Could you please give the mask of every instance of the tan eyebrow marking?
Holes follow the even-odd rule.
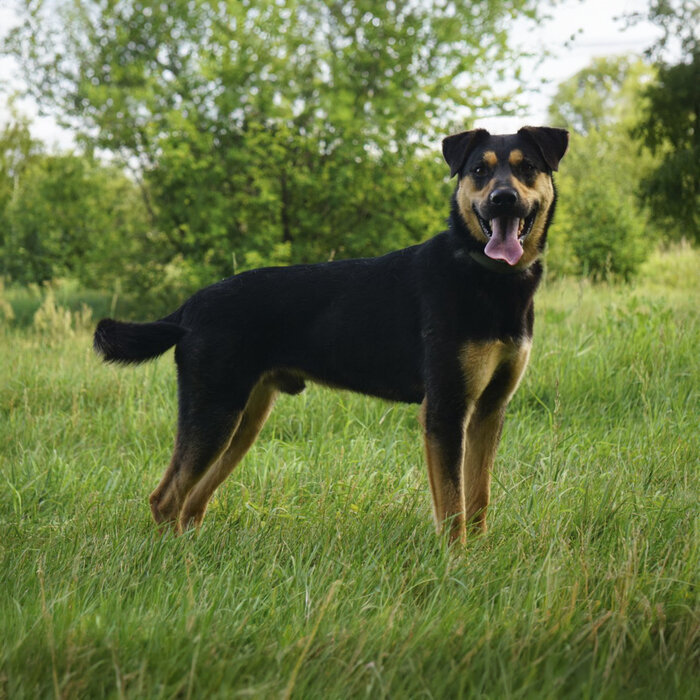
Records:
[[[513,149],[509,155],[509,162],[513,167],[521,163],[523,159],[523,152],[519,149]]]
[[[498,160],[496,155],[494,151],[485,151],[483,155],[483,160],[488,166],[493,168],[497,164]]]

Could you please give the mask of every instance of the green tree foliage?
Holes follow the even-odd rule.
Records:
[[[700,7],[696,0],[649,0],[645,9],[628,13],[625,17],[629,25],[644,20],[650,21],[662,30],[662,36],[646,51],[647,55],[658,63],[664,63],[669,52],[679,50],[683,56],[691,56],[698,47],[698,31],[700,27]]]
[[[595,130],[601,131],[619,124],[628,127],[632,125],[635,112],[639,104],[641,88],[652,81],[655,72],[646,64],[633,56],[615,56],[594,58],[589,65],[559,85],[549,107],[549,113],[552,123],[564,125],[571,130],[583,135]]]
[[[658,166],[644,179],[642,191],[655,220],[662,225],[667,232],[700,243],[700,88],[700,51],[696,51],[690,62],[660,68],[658,82],[648,88],[645,93],[648,106],[636,130],[652,153],[660,155]]]
[[[31,137],[28,119],[20,117],[11,102],[9,106],[11,118],[4,126],[0,132],[0,252],[3,251],[10,229],[9,222],[7,218],[7,209],[18,186],[24,171],[41,151],[40,144]]]
[[[517,53],[508,46],[507,22],[517,14],[537,17],[535,0],[389,2],[308,0],[279,0],[275,2],[192,0],[164,3],[58,0],[48,13],[42,2],[28,3],[24,23],[11,34],[6,50],[21,61],[29,87],[37,101],[79,132],[93,145],[119,155],[132,169],[149,209],[157,243],[151,253],[162,270],[187,267],[182,274],[194,284],[231,272],[235,261],[241,266],[374,254],[433,235],[446,214],[444,172],[436,146],[455,114],[473,115],[479,108],[505,103],[492,89],[491,70],[511,66]]]
[[[698,28],[700,24],[700,4],[685,0],[653,0],[647,18],[663,29],[663,36],[650,52],[656,59],[658,70],[657,80],[646,88],[644,108],[634,132],[657,158],[657,165],[642,181],[642,191],[653,218],[666,233],[698,242],[700,238],[700,89],[700,44],[698,40]],[[670,64],[664,57],[674,42],[680,50],[681,61]]]
[[[595,280],[632,277],[651,249],[648,241],[655,240],[647,235],[647,221],[634,190],[634,167],[640,167],[625,131],[593,131],[586,135],[572,134],[567,161],[557,180],[560,197],[556,215],[556,226],[550,238],[547,260],[549,273],[587,276]]]
[[[100,165],[87,157],[69,154],[51,155],[37,153],[30,138],[25,143],[23,158],[13,159],[8,143],[19,129],[25,129],[26,125],[9,125],[0,137],[0,185],[2,232],[0,243],[0,274],[21,283],[41,282],[60,277],[73,277],[89,287],[112,283],[116,277],[127,275],[147,243],[145,234],[148,230],[146,213],[137,188],[119,169]],[[7,193],[7,182],[12,182],[12,191]]]
[[[625,56],[598,59],[559,86],[549,110],[552,123],[564,125],[573,131],[568,153],[558,180],[560,196],[555,228],[551,237],[548,261],[549,272],[585,275],[598,279],[610,277],[630,278],[648,254],[651,236],[647,235],[647,214],[639,199],[642,178],[651,166],[651,158],[639,154],[639,148],[629,132],[643,87],[653,76],[651,69],[640,61]]]

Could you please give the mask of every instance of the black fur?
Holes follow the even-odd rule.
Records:
[[[465,254],[471,248],[455,228],[416,246],[375,258],[252,270],[239,274],[197,292],[165,320],[148,323],[124,323],[105,318],[97,326],[94,347],[109,362],[139,363],[155,357],[177,343],[176,360],[181,370],[196,373],[201,384],[225,403],[243,392],[235,390],[244,386],[247,392],[265,372],[277,369],[296,371],[319,382],[395,401],[421,403],[431,376],[425,371],[437,355],[454,352],[467,341],[530,337],[534,315],[532,298],[543,271],[539,262],[516,274],[506,276],[485,269]],[[459,391],[459,382],[453,382],[454,391]],[[442,371],[440,361],[433,371]]]
[[[150,323],[132,323],[116,321],[111,319],[103,319],[98,323],[94,336],[94,349],[107,362],[130,364],[140,363],[157,357],[174,345],[185,335],[188,330],[174,323],[163,320]]]

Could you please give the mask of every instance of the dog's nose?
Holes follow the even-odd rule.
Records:
[[[489,202],[494,205],[503,206],[513,205],[517,203],[518,199],[518,195],[515,189],[508,187],[500,187],[502,188],[497,188],[492,191],[489,196]]]

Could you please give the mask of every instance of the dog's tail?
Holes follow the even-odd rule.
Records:
[[[174,345],[189,331],[177,323],[179,314],[176,312],[160,320],[148,323],[134,323],[117,321],[112,319],[104,319],[99,322],[95,331],[93,345],[96,352],[107,362],[112,362],[128,364],[137,364],[157,357]]]

